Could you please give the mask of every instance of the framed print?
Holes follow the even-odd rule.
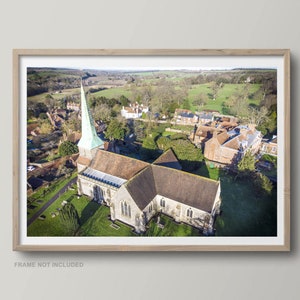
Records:
[[[16,49],[13,53],[14,164],[13,169],[13,249],[19,251],[290,251],[290,51],[283,49],[238,50],[226,49],[213,50],[197,49],[190,50],[162,49],[150,50]]]

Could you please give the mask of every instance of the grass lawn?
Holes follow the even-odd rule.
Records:
[[[132,93],[130,93],[132,92],[124,87],[117,87],[115,88],[111,88],[100,91],[93,93],[91,93],[91,96],[100,97],[102,96],[108,98],[116,98],[116,99],[120,98],[121,95],[123,95],[128,98],[130,98]]]
[[[276,236],[277,232],[277,205],[276,190],[274,190],[271,196],[255,195],[251,182],[239,180],[234,181],[231,177],[221,177],[221,193],[222,203],[221,207],[222,213],[217,219],[215,224],[217,236]]]
[[[81,225],[76,235],[81,236],[127,236],[136,235],[131,232],[132,228],[119,222],[115,222],[120,228],[116,229],[111,226],[112,222],[108,220],[109,208],[93,202],[86,196],[76,197],[77,190],[70,190],[65,193],[43,212],[43,214],[46,218],[44,220],[36,219],[27,229],[27,236],[68,236],[69,234],[64,228],[60,220],[58,209],[62,208],[62,202],[67,201],[72,203],[76,209],[78,213]],[[56,217],[52,218],[52,213],[58,214]]]
[[[220,169],[218,168],[213,167],[213,168],[204,164],[201,167],[194,172],[192,173],[196,174],[200,176],[206,177],[215,180],[219,180],[220,174]]]
[[[223,88],[220,89],[217,96],[215,101],[211,100],[208,100],[208,103],[201,109],[214,110],[218,111],[223,114],[222,107],[223,102],[227,102],[233,94],[240,90],[244,88],[245,84],[225,84]],[[212,92],[210,88],[210,83],[205,84],[193,85],[189,92],[188,97],[190,101],[191,108],[194,112],[196,108],[192,103],[195,98],[201,93],[208,95],[208,94]],[[251,84],[250,87],[249,94],[253,94],[260,89],[260,84]],[[248,99],[250,104],[254,104],[259,105],[259,99]]]
[[[69,191],[65,193],[47,209],[45,210],[43,214],[46,218],[43,220],[37,219],[27,228],[27,236],[68,236],[68,233],[61,223],[59,215],[53,218],[51,214],[55,212],[58,213],[58,209],[62,207],[62,203],[64,200],[72,203],[75,207],[78,213],[80,221],[80,227],[75,235],[78,236],[138,236],[132,231],[132,227],[117,221],[113,223],[109,219],[110,209],[105,206],[101,206],[95,202],[91,202],[89,198],[85,196],[77,197],[76,191],[69,190]],[[162,214],[160,223],[165,225],[163,229],[159,228],[156,223],[157,218],[154,218],[148,223],[149,229],[143,236],[199,236],[199,231],[188,225],[175,223],[172,219]]]
[[[85,221],[80,228],[76,235],[79,236],[137,236],[132,232],[132,228],[120,222],[116,221],[115,223],[117,226],[113,228],[112,223],[108,218],[110,211],[109,207],[103,206],[96,204],[99,207],[95,207],[95,209],[86,208],[92,215],[88,218]]]
[[[162,134],[162,136],[169,136],[173,135],[178,134],[177,132],[169,131],[164,131]]]
[[[61,202],[66,201],[71,201],[73,204],[72,200],[77,199],[75,195],[77,191],[75,190],[70,190],[66,192],[44,211],[42,215],[46,217],[44,220],[36,219],[27,229],[27,236],[67,236],[66,232],[60,221],[59,215],[53,218],[50,213],[59,213],[57,208],[62,208]],[[75,206],[80,216],[80,210]],[[82,198],[82,202],[86,201]]]
[[[277,232],[277,198],[275,186],[272,195],[257,195],[253,188],[252,182],[246,179],[245,180],[239,179],[235,180],[233,176],[227,174],[222,170],[204,165],[194,173],[196,174],[216,180],[220,179],[221,183],[221,197],[222,201],[221,208],[222,214],[217,217],[215,225],[217,236],[276,236]]]
[[[80,93],[80,88],[75,88],[73,89],[66,89],[62,90],[62,93],[55,93],[51,94],[50,92],[47,92],[40,94],[28,97],[27,98],[28,101],[44,102],[47,95],[50,94],[56,100],[65,98],[66,96],[79,95]]]
[[[165,215],[161,215],[160,222],[161,225],[162,223],[165,227],[161,228],[156,224],[157,218],[157,217],[152,218],[148,225],[148,229],[144,236],[152,236],[156,237],[161,236],[199,236],[200,234],[198,230],[192,227],[185,224],[179,224],[175,223],[173,219]]]
[[[47,188],[48,187],[43,187],[39,189],[27,198],[27,203],[31,203],[29,204],[32,205],[32,209],[28,207],[27,212],[27,217],[29,220],[34,213],[35,213],[46,203],[62,188],[70,181],[77,176],[77,172],[75,172],[68,178],[62,178],[57,180],[53,182],[51,182],[51,185]]]

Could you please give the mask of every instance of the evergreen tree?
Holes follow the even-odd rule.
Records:
[[[78,146],[69,141],[64,141],[59,147],[59,153],[61,156],[65,156],[73,154],[78,153]]]
[[[268,177],[260,173],[258,173],[255,178],[254,181],[254,186],[257,193],[260,193],[271,194],[273,187],[272,183],[268,178]]]
[[[106,130],[105,134],[108,139],[113,140],[123,140],[127,131],[128,131],[128,127],[127,127],[126,123],[122,122],[117,119],[112,119],[109,124]]]
[[[66,204],[65,204],[60,212],[59,217],[60,215],[60,220],[62,224],[68,233],[68,235],[73,236],[76,232],[79,227],[80,223],[80,221],[77,210],[76,209],[72,203],[68,203]]]
[[[150,160],[155,159],[157,158],[159,154],[157,145],[155,139],[155,137],[151,136],[147,136],[143,141],[142,147],[140,153],[143,160]]]
[[[251,175],[252,173],[255,169],[255,158],[251,153],[250,151],[247,151],[243,157],[239,162],[238,164],[238,168],[239,176],[243,177]]]

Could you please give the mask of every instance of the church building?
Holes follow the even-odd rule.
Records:
[[[220,213],[221,200],[220,195],[220,182],[185,172],[181,171],[181,167],[175,155],[171,149],[162,154],[158,159],[151,164],[146,162],[104,150],[104,143],[98,136],[95,129],[93,120],[87,105],[84,89],[81,84],[81,98],[82,136],[78,144],[79,150],[79,157],[77,161],[78,175],[78,193],[89,197],[100,204],[104,204],[110,207],[110,216],[112,221],[118,220],[131,226],[138,233],[145,232],[149,221],[156,215],[162,213],[171,217],[177,222],[182,222],[197,228],[205,234],[210,235],[214,233],[214,223],[216,215]]]

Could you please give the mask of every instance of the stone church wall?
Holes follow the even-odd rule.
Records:
[[[157,210],[173,218],[177,222],[183,222],[198,228],[202,228],[204,225],[204,221],[209,222],[211,218],[211,214],[203,211],[199,209],[192,207],[168,198],[164,197],[160,195],[156,195],[154,202],[156,203]]]
[[[137,232],[141,232],[145,231],[145,224],[144,215],[142,211],[138,207],[125,187],[121,185],[121,187],[115,195],[111,209],[111,216],[112,220],[118,219],[119,220],[134,227]],[[125,210],[125,202],[126,203],[127,213]]]

